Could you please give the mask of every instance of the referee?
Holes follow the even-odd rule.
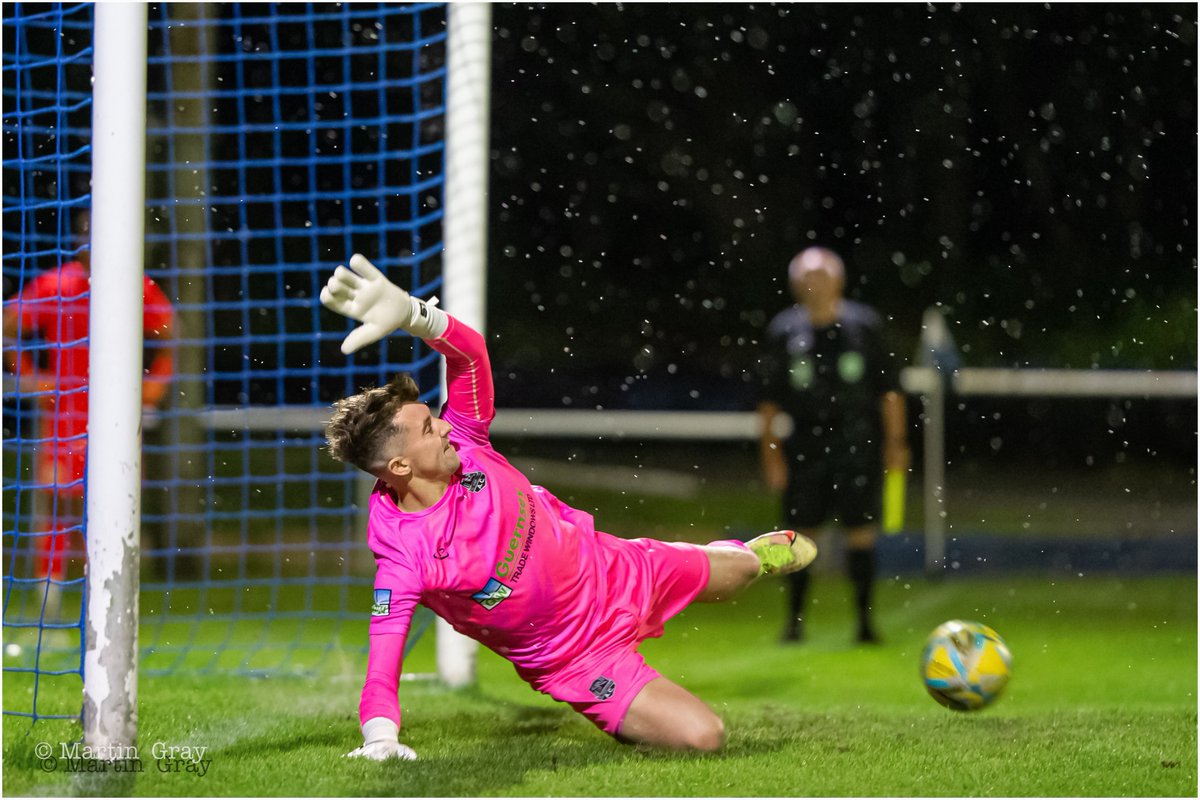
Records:
[[[875,546],[881,514],[883,469],[907,470],[910,456],[907,442],[905,399],[899,388],[898,372],[882,341],[880,316],[868,306],[843,298],[845,268],[840,257],[828,248],[812,247],[798,254],[789,264],[789,282],[797,304],[777,314],[768,327],[763,365],[763,393],[759,407],[762,469],[769,489],[782,492],[784,513],[788,526],[813,538],[824,523],[835,517],[846,535],[847,573],[853,585],[858,618],[857,640],[868,644],[880,641],[871,620],[872,590],[876,569]],[[787,576],[790,584],[784,642],[797,642],[804,638],[804,609],[811,567]],[[774,432],[774,421],[784,411],[793,421],[793,432],[783,441]]]

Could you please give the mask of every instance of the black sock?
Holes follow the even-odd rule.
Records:
[[[787,625],[789,629],[797,627],[802,624],[801,620],[803,615],[810,582],[810,569],[806,568],[786,575],[789,584],[787,602]]]
[[[847,572],[853,586],[858,614],[860,632],[870,630],[872,591],[876,570],[875,549],[873,548],[860,550],[852,549],[847,551]]]

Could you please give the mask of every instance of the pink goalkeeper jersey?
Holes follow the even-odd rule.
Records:
[[[382,483],[377,483],[370,500],[368,542],[377,562],[371,623],[371,655],[359,713],[362,720],[385,715],[399,723],[397,692],[400,656],[416,603],[426,605],[458,630],[513,662],[520,676],[540,689],[542,681],[598,641],[618,647],[662,632],[644,628],[644,591],[637,591],[640,565],[621,539],[594,530],[593,516],[567,506],[542,487],[533,485],[490,445],[487,429],[494,416],[494,389],[483,336],[452,317],[445,335],[428,343],[447,358],[448,399],[441,418],[453,426],[449,438],[463,462],[442,498],[429,509],[413,513],[400,510]]]

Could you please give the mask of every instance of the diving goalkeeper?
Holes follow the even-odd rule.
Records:
[[[423,603],[461,632],[511,661],[520,677],[537,690],[569,705],[619,741],[676,749],[715,751],[725,742],[723,722],[704,702],[649,667],[637,649],[643,640],[662,635],[664,623],[690,603],[725,600],[763,574],[781,574],[805,567],[817,554],[812,541],[787,530],[764,534],[749,542],[719,541],[706,546],[644,539],[624,540],[596,530],[592,516],[566,505],[509,464],[489,443],[489,427],[495,412],[490,363],[483,336],[451,316],[394,285],[362,255],[354,255],[348,268],[339,265],[320,294],[323,305],[360,323],[344,340],[341,351],[349,354],[400,329],[419,337],[446,358],[448,397],[438,418],[418,398],[417,384],[405,375],[337,402],[326,432],[330,454],[378,478],[370,498],[367,540],[377,562],[367,672],[359,709],[364,744],[350,757],[415,759],[415,751],[398,741],[401,717],[397,694],[404,646],[415,604]]]

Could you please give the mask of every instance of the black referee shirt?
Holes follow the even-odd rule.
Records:
[[[798,304],[779,313],[768,326],[766,354],[763,359],[763,399],[775,402],[792,417],[796,427],[784,446],[789,454],[836,452],[878,452],[881,445],[881,397],[885,392],[899,390],[898,371],[882,340],[881,317],[869,306],[843,299],[839,321],[826,327],[814,328],[807,310]]]

